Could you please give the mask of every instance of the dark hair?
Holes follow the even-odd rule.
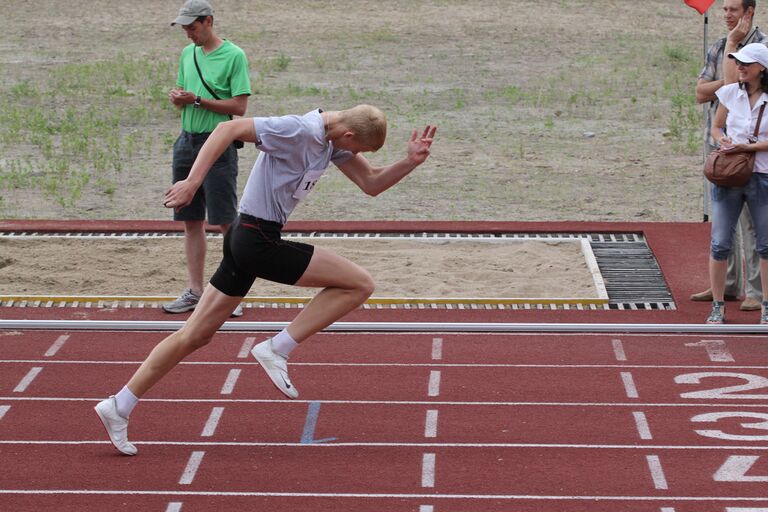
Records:
[[[746,11],[750,6],[754,9],[756,8],[756,0],[742,0],[742,4],[743,8]]]
[[[206,20],[209,16],[198,16],[195,21],[202,23]],[[750,1],[752,1],[754,4],[754,0],[744,0],[745,2]],[[212,16],[209,17],[213,18],[212,17]]]
[[[760,74],[760,79],[759,86],[762,92],[768,93],[768,67]],[[740,89],[744,89],[748,94],[747,84],[744,82],[739,81],[738,83]]]
[[[760,82],[760,86],[763,92],[768,93],[768,68],[761,73]]]

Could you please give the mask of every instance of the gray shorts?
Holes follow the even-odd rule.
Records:
[[[234,146],[230,145],[212,166],[203,183],[196,193],[191,203],[187,206],[178,211],[174,211],[174,221],[196,221],[205,220],[207,215],[208,223],[212,225],[231,224],[237,216],[237,191],[238,153]],[[173,183],[186,179],[197,156],[203,144],[210,134],[193,134],[182,131],[173,146]]]

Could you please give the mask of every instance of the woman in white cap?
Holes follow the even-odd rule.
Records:
[[[711,133],[714,140],[719,142],[721,152],[756,152],[754,170],[747,185],[728,187],[714,185],[712,189],[712,234],[709,270],[714,303],[706,323],[720,324],[725,322],[724,301],[724,292],[727,267],[727,258],[732,249],[733,233],[745,201],[749,207],[755,228],[757,251],[760,257],[760,270],[763,293],[760,323],[768,325],[768,111],[761,121],[756,140],[752,137],[762,109],[768,102],[768,47],[761,43],[753,43],[747,45],[737,52],[728,54],[729,58],[734,60],[738,70],[738,82],[725,85],[716,92],[720,104],[712,124]]]

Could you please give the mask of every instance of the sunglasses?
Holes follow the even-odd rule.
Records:
[[[737,60],[739,59],[734,59],[737,66],[748,67],[755,63],[753,62],[747,63]]]

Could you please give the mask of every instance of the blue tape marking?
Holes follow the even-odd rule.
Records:
[[[320,410],[321,402],[309,402],[308,411],[301,440],[301,444],[311,444],[335,441],[337,438],[314,439],[314,435]]]

